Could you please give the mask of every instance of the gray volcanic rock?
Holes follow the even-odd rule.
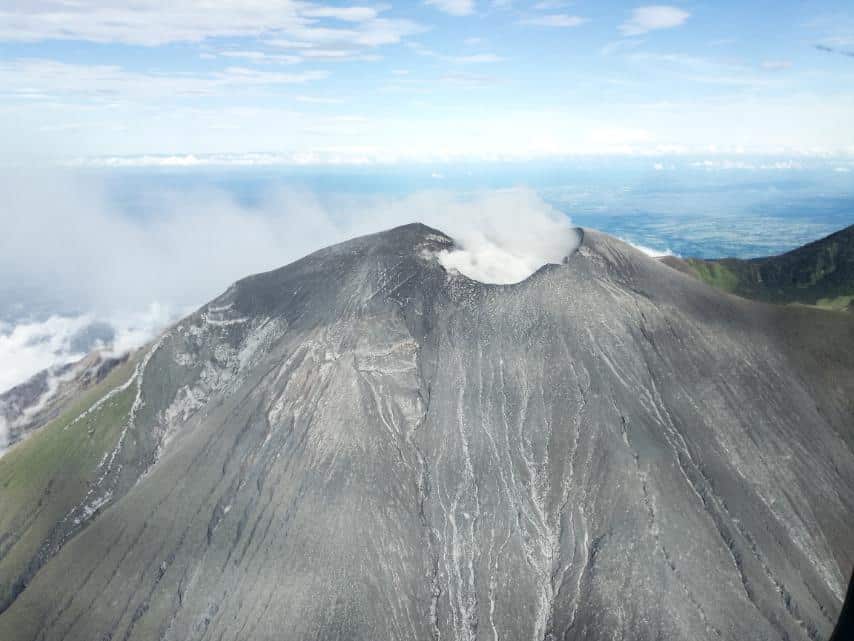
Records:
[[[169,331],[150,349],[134,379],[139,388],[126,430],[159,445],[136,482],[50,559],[0,617],[0,640],[384,640],[823,639],[829,636],[841,607],[854,550],[854,317],[814,309],[777,307],[727,296],[603,234],[586,232],[582,247],[562,265],[547,266],[517,285],[485,285],[445,271],[433,257],[453,241],[421,225],[410,225],[322,250],[280,270],[247,278]]]

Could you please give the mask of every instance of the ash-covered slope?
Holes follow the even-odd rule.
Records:
[[[20,640],[506,639],[826,639],[834,628],[854,555],[854,317],[811,309],[777,307],[728,297],[606,236],[591,231],[565,265],[546,267],[516,286],[485,285],[445,271],[434,257],[451,239],[422,225],[411,225],[326,249],[279,270],[246,279],[172,329],[148,351],[119,395],[130,394],[119,437],[107,441],[110,473],[122,479],[93,509],[78,512],[79,528],[66,536],[0,614],[0,639]],[[0,481],[12,469],[24,448],[15,448],[0,460]],[[22,445],[33,448],[55,428],[48,427]]]

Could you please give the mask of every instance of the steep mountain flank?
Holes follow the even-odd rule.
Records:
[[[547,266],[517,285],[487,285],[444,270],[435,257],[452,239],[421,225],[411,225],[328,248],[278,270],[244,279],[149,346],[94,410],[46,426],[0,459],[0,509],[32,485],[22,474],[58,474],[54,489],[73,468],[95,477],[96,500],[66,501],[53,512],[56,523],[79,522],[40,557],[32,550],[46,529],[25,529],[41,512],[0,520],[0,578],[7,585],[24,576],[7,595],[0,618],[0,640],[381,640],[827,639],[840,612],[854,553],[854,349],[854,317],[810,308],[770,306],[725,295],[607,236],[587,230],[582,246],[561,265]],[[54,454],[43,463],[40,452],[51,442]],[[36,558],[35,571],[21,572],[27,558]]]
[[[711,260],[688,258],[666,257],[661,260],[671,266],[696,276],[708,284],[743,297],[777,303],[803,303],[833,309],[854,311],[854,225],[829,236],[781,255],[745,260],[730,258]]]

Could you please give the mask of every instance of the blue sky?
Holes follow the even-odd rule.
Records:
[[[213,158],[218,162],[259,163],[385,162],[525,158],[595,154],[690,154],[854,155],[854,9],[848,1],[714,1],[650,5],[640,3],[545,0],[426,0],[422,2],[345,3],[280,0],[137,0],[0,0],[0,153],[15,159],[56,160],[99,158],[99,162],[186,164]]]

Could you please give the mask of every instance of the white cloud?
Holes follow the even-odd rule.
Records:
[[[267,0],[263,2],[246,2],[242,0],[141,0],[131,3],[120,0],[13,0],[0,9],[0,40],[33,42],[54,39],[133,44],[152,46],[175,42],[197,42],[216,37],[255,37],[272,34],[282,34],[311,43],[332,41],[364,46],[373,46],[398,42],[407,35],[418,31],[421,27],[408,20],[382,18],[380,9],[368,7],[333,7],[291,0]],[[321,26],[322,21],[346,22],[347,27]]]
[[[639,129],[624,127],[597,127],[589,130],[586,134],[586,142],[590,147],[609,148],[647,143],[654,141],[654,136],[651,132],[644,129]]]
[[[635,52],[625,56],[630,62],[644,64],[648,70],[663,75],[672,75],[684,81],[703,83],[713,85],[756,88],[779,85],[785,80],[770,77],[770,75],[758,73],[755,67],[732,61],[701,57],[679,53],[661,53]]]
[[[297,64],[304,61],[304,57],[297,55],[290,55],[272,54],[260,51],[250,50],[236,50],[234,51],[223,51],[218,54],[221,57],[246,60],[251,63],[262,64]],[[208,59],[214,59],[217,55],[209,54],[201,54]]]
[[[285,30],[290,37],[295,38],[297,43],[308,43],[313,46],[374,47],[399,43],[407,36],[423,32],[424,28],[410,20],[377,18],[366,22],[355,24],[345,28],[319,26],[315,24],[301,24]],[[286,39],[276,38],[269,41],[279,46],[293,47],[293,42]]]
[[[600,53],[607,56],[636,49],[644,44],[645,40],[637,38],[625,38],[613,41],[606,44],[600,49]]]
[[[500,62],[504,60],[502,57],[492,53],[486,53],[459,55],[449,55],[435,51],[416,42],[408,43],[409,48],[419,56],[438,59],[451,64],[471,64]]]
[[[296,50],[312,48],[314,44],[307,42],[282,38],[273,38],[266,40],[266,44],[284,49],[298,49]]]
[[[167,324],[175,318],[175,314],[160,305],[153,304],[140,312],[128,315],[121,314],[96,318],[93,314],[73,315],[54,315],[44,320],[23,322],[12,325],[0,326],[0,361],[4,364],[0,370],[0,393],[25,381],[42,370],[75,362],[92,350],[102,350],[108,354],[124,354],[143,345]],[[3,444],[3,435],[0,433],[0,450]],[[181,313],[188,313],[192,309],[186,308]]]
[[[399,93],[388,99],[401,107],[378,114],[361,96],[314,84],[248,87],[233,92],[246,102],[225,106],[188,98],[170,102],[129,92],[144,90],[145,83],[136,84],[125,93],[97,97],[27,98],[0,97],[0,164],[62,162],[79,157],[116,158],[116,164],[138,163],[139,157],[154,154],[146,162],[159,163],[161,156],[194,156],[192,162],[212,164],[318,164],[521,160],[561,156],[615,154],[656,155],[675,153],[689,154],[765,154],[788,157],[805,154],[853,154],[854,132],[849,125],[854,102],[850,96],[794,96],[782,93],[775,99],[735,100],[732,94],[714,98],[698,95],[675,101],[665,99],[602,105],[594,114],[587,103],[515,108],[500,101],[487,103],[489,109],[446,110],[434,100],[446,88],[435,81],[472,92],[512,90],[502,67],[487,64],[437,68],[431,76],[423,69],[403,77],[386,76],[385,90]],[[729,83],[733,88],[752,92],[752,78],[781,88],[786,79],[777,74],[708,68],[650,58],[631,72],[640,79],[649,67],[667,71],[673,82]],[[293,99],[299,94],[345,98],[346,102],[336,109],[308,109]],[[333,121],[338,116],[373,115],[370,121]],[[49,158],[32,158],[32,150],[54,150]],[[275,105],[263,105],[256,97],[275,96]],[[164,87],[153,83],[158,95],[165,98]],[[714,143],[718,151],[706,151]]]
[[[469,64],[492,63],[503,61],[503,58],[497,55],[489,53],[482,54],[476,54],[459,56],[446,58],[448,61],[460,64]]]
[[[332,62],[355,61],[372,61],[381,60],[381,56],[370,50],[384,44],[393,44],[393,42],[383,42],[380,34],[365,32],[361,34],[349,31],[343,31],[352,39],[352,43],[340,38],[343,30],[335,30],[331,33],[325,29],[312,29],[310,34],[301,34],[318,41],[313,43],[293,40],[273,38],[264,42],[267,46],[288,51],[286,55],[266,54],[265,59],[272,62],[282,59],[287,61],[292,58],[299,62]]]
[[[770,71],[779,71],[789,69],[792,67],[792,62],[785,60],[766,60],[761,63],[760,66],[762,69]]]
[[[0,362],[4,363],[0,371],[0,393],[25,380],[34,374],[52,365],[77,360],[84,355],[70,350],[71,339],[76,332],[86,327],[92,321],[53,317],[43,322],[17,324],[0,335]]]
[[[301,15],[312,18],[330,18],[343,21],[352,22],[363,22],[375,19],[378,15],[378,11],[370,7],[312,7],[302,11]]]
[[[523,24],[538,26],[562,28],[568,28],[577,27],[587,22],[588,19],[578,16],[566,14],[551,14],[526,18],[519,21]]]
[[[328,62],[370,61],[380,60],[382,58],[375,54],[366,54],[358,50],[341,49],[331,48],[327,49],[313,48],[302,50],[299,54],[302,59],[309,60],[315,62],[323,61]]]
[[[673,28],[682,25],[690,17],[690,13],[677,7],[661,5],[639,7],[633,10],[630,19],[619,26],[619,30],[626,36],[635,36],[655,30]]]
[[[300,95],[296,97],[296,101],[313,104],[340,104],[346,101],[342,100],[344,99],[330,97],[314,96]]]
[[[725,158],[721,159],[709,159],[698,161],[694,161],[690,163],[691,167],[704,169],[708,171],[729,170],[767,171],[772,170],[795,170],[802,169],[803,165],[799,161],[791,160],[777,160],[761,162]]]
[[[91,104],[119,99],[158,100],[162,98],[211,96],[237,89],[246,89],[305,83],[326,78],[329,73],[319,70],[285,73],[277,71],[265,71],[237,66],[228,67],[221,71],[197,74],[132,72],[115,65],[81,65],[41,59],[20,59],[0,62],[0,95],[27,99],[35,93],[53,96],[79,96]]]
[[[535,10],[542,11],[548,11],[561,9],[572,4],[569,0],[543,0],[536,3],[531,7]]]
[[[528,248],[537,234],[536,220],[565,224],[565,217],[543,202],[534,192],[523,190],[488,192],[462,197],[443,192],[424,192],[405,197],[324,196],[323,202],[310,192],[272,187],[260,193],[258,203],[249,207],[235,201],[233,197],[215,189],[155,190],[140,195],[147,213],[144,218],[128,217],[116,210],[106,184],[97,175],[68,172],[5,171],[0,177],[0,193],[10,195],[0,213],[0,273],[23,289],[95,314],[99,317],[138,314],[156,300],[167,309],[182,309],[205,302],[233,281],[248,274],[281,266],[315,249],[357,235],[417,220],[469,240],[478,228],[496,243],[510,244],[515,235]],[[550,249],[547,255],[558,259]]]
[[[125,217],[108,196],[106,184],[100,178],[67,172],[5,172],[0,178],[0,193],[7,204],[0,211],[0,271],[27,292],[45,294],[76,309],[90,310],[98,316],[137,313],[156,301],[171,309],[200,304],[243,275],[284,264],[329,241],[342,238],[329,215],[310,194],[273,191],[264,195],[264,202],[257,207],[243,207],[217,189],[144,192],[145,219]],[[33,262],[34,253],[43,258]]]
[[[122,156],[83,157],[70,160],[65,165],[74,168],[137,168],[212,167],[262,167],[328,165],[355,165],[380,164],[399,160],[398,156],[381,154],[374,148],[358,148],[335,147],[331,148],[319,148],[309,151],[286,153],[252,152],[248,153],[198,154],[157,154]],[[325,126],[334,121],[341,122],[364,122],[366,118],[357,116],[340,116],[327,119]],[[323,99],[301,96],[296,99],[301,102],[316,103]]]
[[[475,4],[474,0],[424,0],[424,3],[450,15],[463,16],[473,14],[475,10]]]
[[[440,76],[439,81],[444,84],[456,87],[470,89],[474,89],[501,84],[503,80],[495,76],[469,72],[465,71],[451,71]]]

